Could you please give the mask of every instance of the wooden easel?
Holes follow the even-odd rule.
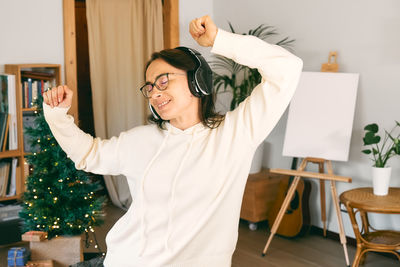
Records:
[[[333,174],[332,164],[331,161],[319,158],[313,158],[309,157],[304,159],[297,170],[270,169],[270,172],[280,174],[290,175],[295,177],[289,189],[286,197],[276,218],[272,227],[270,236],[261,256],[265,256],[268,248],[275,234],[279,227],[281,221],[296,190],[299,181],[301,177],[315,178],[319,179],[320,189],[321,213],[321,220],[323,224],[323,234],[326,238],[326,232],[327,226],[326,221],[325,180],[329,180],[331,185],[331,193],[337,216],[340,233],[340,241],[343,246],[347,266],[350,266],[347,248],[346,242],[347,243],[345,234],[343,224],[335,182],[337,181],[346,182],[351,182],[351,178],[347,177],[339,176]],[[339,67],[336,61],[337,57],[337,52],[330,52],[328,60],[328,63],[322,64],[321,68],[321,72],[337,72]],[[305,169],[308,163],[313,163],[318,164],[319,169],[319,173],[310,172],[306,172]],[[324,168],[325,162],[327,165],[328,174],[325,174]],[[333,62],[330,61],[334,58]]]
[[[325,192],[325,181],[323,180],[319,180],[320,186],[321,216],[321,220],[323,223],[323,236],[326,237],[326,230],[327,226],[326,221],[326,213]],[[328,62],[321,65],[321,72],[338,72],[339,66],[337,63],[337,53],[336,51],[332,51],[329,53]],[[318,164],[319,166],[319,173],[324,173],[324,163],[322,162],[313,162]],[[331,61],[333,57],[334,61]]]
[[[347,243],[342,220],[335,182],[337,181],[344,182],[351,182],[351,177],[338,176],[333,174],[332,164],[330,160],[328,160],[317,158],[304,158],[297,170],[271,169],[270,172],[273,173],[295,176],[279,212],[271,229],[271,233],[269,237],[266,245],[261,256],[265,256],[268,248],[276,232],[292,198],[295,192],[300,179],[302,177],[316,178],[320,180],[321,190],[321,207],[322,211],[321,217],[324,224],[324,234],[326,234],[326,223],[325,200],[325,186],[324,181],[329,179],[331,186],[331,193],[337,216],[340,233],[340,241],[343,246],[347,266],[350,266],[347,249]],[[304,171],[309,162],[319,164],[319,173]],[[328,173],[323,173],[325,162],[327,166]]]
[[[328,62],[323,64],[322,64],[321,68],[321,72],[338,72],[339,66],[337,63],[337,52],[335,51],[331,51],[329,55]],[[331,60],[333,57],[334,59],[334,61],[332,63]]]

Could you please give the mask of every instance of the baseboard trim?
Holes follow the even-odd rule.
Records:
[[[341,242],[340,241],[340,237],[338,233],[327,230],[326,233],[326,238]],[[310,234],[313,234],[323,236],[323,229],[319,227],[312,225],[310,230]],[[358,246],[357,245],[356,239],[351,237],[346,236],[346,240],[348,245],[350,245],[354,247]]]

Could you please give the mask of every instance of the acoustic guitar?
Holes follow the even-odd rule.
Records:
[[[309,199],[311,190],[311,185],[310,181],[304,181],[304,179],[300,179],[298,185],[290,203],[283,217],[279,227],[275,233],[284,237],[296,237],[302,235],[308,231],[310,227]],[[268,215],[269,226],[272,227],[273,223],[274,223],[291,184],[294,178],[292,175],[290,178],[286,178],[282,180],[279,186],[279,189],[276,200]],[[294,170],[297,166],[297,158],[293,158],[291,169]]]

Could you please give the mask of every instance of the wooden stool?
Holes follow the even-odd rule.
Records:
[[[371,251],[393,253],[400,259],[400,255],[395,251],[400,250],[400,232],[388,230],[377,230],[370,226],[367,214],[368,212],[390,214],[400,214],[400,188],[390,188],[387,196],[377,196],[373,194],[373,188],[358,188],[344,192],[340,196],[340,200],[347,208],[355,235],[357,243],[357,251],[353,262],[352,267],[358,266],[364,259],[366,252]],[[362,222],[362,228],[360,231],[355,215],[359,211]]]

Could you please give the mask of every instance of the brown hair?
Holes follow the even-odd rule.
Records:
[[[178,49],[166,49],[159,52],[153,53],[150,59],[147,63],[145,67],[144,73],[145,75],[149,66],[154,60],[159,59],[163,60],[172,66],[185,71],[193,70],[196,65],[192,58],[187,54],[183,51]],[[204,125],[212,129],[217,128],[221,123],[224,120],[225,116],[220,114],[215,111],[215,103],[216,95],[214,91],[210,95],[206,95],[200,98],[200,118],[203,124]],[[151,115],[148,118],[149,122],[156,123],[160,129],[165,129],[164,124],[165,120],[161,119],[161,116],[158,120]]]

